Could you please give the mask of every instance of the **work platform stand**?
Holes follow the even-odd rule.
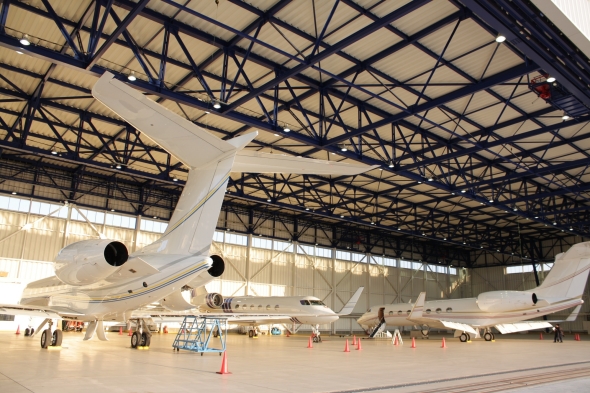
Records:
[[[177,352],[181,349],[201,353],[201,357],[205,352],[216,352],[221,355],[226,349],[227,319],[200,317],[190,316],[186,316],[181,324],[180,329],[173,343],[173,347]],[[217,339],[219,340],[220,348],[216,348],[210,347]]]

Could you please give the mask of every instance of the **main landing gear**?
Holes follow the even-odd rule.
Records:
[[[131,348],[142,348],[150,346],[151,340],[152,335],[147,324],[144,319],[136,319],[135,322],[138,330],[134,332],[131,337]]]
[[[51,319],[45,319],[38,328],[37,331],[43,328],[44,324],[48,324],[48,328],[44,329],[42,332],[40,342],[41,348],[46,349],[51,346],[52,347],[60,347],[62,343],[63,335],[63,331],[58,329],[52,332],[52,328],[53,322]]]
[[[483,336],[483,337],[485,340],[486,341],[495,341],[495,335],[488,329],[487,328]]]
[[[471,341],[471,337],[468,333],[464,332],[459,337],[461,342],[466,342]]]

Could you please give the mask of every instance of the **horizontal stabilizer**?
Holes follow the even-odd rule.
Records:
[[[530,321],[528,322],[523,322],[511,324],[505,324],[495,325],[495,328],[503,334],[531,330],[553,327],[550,323],[543,321]]]
[[[137,257],[131,259],[120,267],[117,271],[107,278],[107,281],[112,282],[118,282],[116,281],[132,278],[142,277],[155,274],[159,272],[159,270],[155,268],[144,260],[141,258]]]
[[[477,335],[477,332],[472,326],[465,324],[460,323],[441,320],[438,321],[443,324],[447,328],[465,332]]]
[[[359,287],[352,297],[350,299],[342,309],[337,315],[341,316],[345,315],[349,315],[353,310],[360,297],[362,292],[364,289],[364,287]]]
[[[252,173],[274,173],[299,174],[334,175],[350,176],[359,174],[378,167],[361,164],[355,164],[332,161],[321,160],[277,154],[266,153],[248,150],[242,150],[236,155],[232,169],[233,172]]]

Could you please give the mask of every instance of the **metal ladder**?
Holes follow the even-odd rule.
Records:
[[[172,346],[177,352],[181,349],[201,353],[201,357],[206,352],[216,352],[221,355],[226,349],[227,319],[213,318],[190,316],[186,316],[182,322],[180,329],[176,336]],[[221,347],[217,348],[208,346],[218,339]]]

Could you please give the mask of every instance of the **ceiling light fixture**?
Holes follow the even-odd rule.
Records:
[[[116,169],[122,169],[122,166],[119,164],[117,164],[116,167]]]
[[[548,77],[547,79],[547,82],[551,83],[556,81],[556,78],[551,76],[552,77]]]
[[[344,218],[344,215],[340,215],[340,218]]]
[[[222,108],[221,107],[221,105],[218,101],[214,101],[213,106],[213,108],[218,109]]]
[[[112,209],[109,211],[114,212],[115,212],[115,209]]]
[[[308,211],[310,210],[309,207],[306,207],[305,210]]]
[[[17,50],[16,53],[21,55],[24,53],[22,52]]]
[[[127,79],[132,82],[137,80],[136,76],[135,75],[134,71],[130,71],[132,72],[128,75]]]
[[[269,198],[268,197],[267,202],[271,202],[273,201]]]
[[[489,203],[493,203],[495,201],[493,199],[489,199]]]
[[[289,127],[286,125],[283,127],[283,131],[287,133],[291,131]]]
[[[12,194],[13,195],[17,195],[17,192],[13,191]]]
[[[466,193],[466,190],[461,190],[461,193]]]
[[[390,161],[388,166],[389,168],[393,168],[394,166],[393,161]]]
[[[153,219],[158,219],[158,217],[157,216],[153,216]]]
[[[174,177],[172,180],[175,182],[179,181],[178,180],[178,178]]]
[[[274,136],[277,137],[280,135],[275,133]]]
[[[513,209],[513,211],[518,211],[518,208],[515,206]]]
[[[498,35],[495,40],[497,41],[495,42],[501,43],[505,41],[506,39],[506,37],[502,35]]]
[[[566,114],[565,113],[562,117],[563,120],[569,120],[570,118],[571,117]]]
[[[21,44],[25,46],[29,46],[31,44],[29,38],[30,37],[26,34],[24,34],[22,38],[19,40]]]
[[[341,145],[340,148],[341,151],[344,152],[348,151],[347,146],[345,145]]]
[[[53,155],[57,155],[59,153],[55,150],[54,150],[50,153]]]
[[[428,181],[433,181],[434,180],[431,176],[430,178],[429,176]]]

